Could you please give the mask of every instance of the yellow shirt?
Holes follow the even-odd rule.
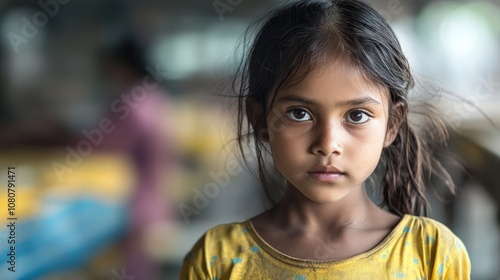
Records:
[[[190,253],[185,258],[181,272],[181,279],[199,279],[214,280],[237,279],[278,279],[301,280],[326,279],[409,279],[413,280],[454,279],[470,279],[470,263],[467,252],[462,242],[443,224],[428,218],[406,215],[383,241],[371,250],[350,258],[338,261],[319,261],[298,259],[286,255],[279,252],[266,243],[257,233],[249,221],[218,226],[209,230],[194,246]]]

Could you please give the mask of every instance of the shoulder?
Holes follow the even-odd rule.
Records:
[[[212,246],[219,243],[219,247],[225,245],[232,244],[235,242],[241,242],[247,238],[248,229],[247,222],[238,222],[232,223],[219,225],[212,228],[207,231],[202,238],[203,238],[206,243],[210,243]]]
[[[455,277],[452,279],[467,279],[470,272],[470,260],[466,249],[462,241],[445,225],[433,219],[424,217],[416,216],[406,215],[404,221],[402,232],[405,244],[412,244],[413,251],[422,257],[423,263],[429,264],[429,268],[434,275],[444,275],[450,277]]]
[[[195,253],[201,250],[216,251],[218,247],[218,249],[223,249],[228,246],[230,246],[236,242],[240,242],[244,239],[248,230],[245,222],[238,222],[236,223],[222,224],[209,229],[203,235],[195,244],[192,249],[190,253]]]
[[[464,247],[462,241],[446,226],[440,222],[430,218],[418,216],[406,215],[405,218],[406,220],[403,229],[403,233],[410,233],[415,236],[422,237],[425,244],[426,243],[433,244],[437,242],[446,243],[450,243],[450,245],[455,245],[460,248],[460,247]]]
[[[443,231],[447,233],[452,233],[450,229],[446,226],[440,222],[437,221],[431,218],[421,216],[407,215],[405,217],[407,227],[412,227],[415,229],[423,230],[438,231]]]
[[[200,239],[195,244],[191,250],[184,259],[183,267],[181,273],[183,275],[211,275],[211,271],[208,269],[221,260],[225,256],[232,256],[246,244],[252,242],[249,240],[248,227],[247,222],[240,222],[236,223],[224,224],[216,226],[206,231]],[[191,279],[189,276],[184,279]]]

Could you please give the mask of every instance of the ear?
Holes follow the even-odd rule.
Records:
[[[399,102],[395,104],[393,109],[394,111],[389,113],[390,118],[388,122],[388,125],[385,138],[383,147],[386,148],[390,146],[394,141],[398,133],[400,127],[403,121],[403,117],[405,116],[404,111],[406,108],[404,103],[400,102]]]
[[[263,106],[253,98],[248,97],[246,100],[246,115],[254,131],[254,136],[260,140],[264,142],[269,141],[269,136]]]

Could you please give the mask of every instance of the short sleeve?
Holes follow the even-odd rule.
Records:
[[[193,246],[192,250],[188,253],[184,259],[180,273],[180,280],[213,280],[210,277],[208,269],[207,271],[206,263],[204,243],[206,236],[206,235],[199,239],[197,243]]]
[[[425,266],[425,270],[429,280],[445,280],[449,279],[466,280],[470,279],[471,267],[469,257],[466,248],[461,240],[447,227],[441,223],[429,218],[421,217],[415,217],[413,228],[418,229],[419,234],[417,236],[421,243],[422,249],[421,253],[422,257],[422,262]]]
[[[448,262],[448,266],[447,266],[444,279],[459,279],[461,280],[466,279],[466,280],[470,279],[471,270],[471,266],[469,257],[466,249],[460,239],[456,238],[455,242],[455,246],[451,250],[449,256],[450,260]]]
[[[430,280],[443,280],[447,279],[466,280],[470,280],[471,266],[468,254],[466,248],[460,239],[456,236],[448,229],[443,226],[440,226],[439,234],[434,237],[436,238],[428,238],[430,243],[435,242],[435,248],[434,246],[435,253],[430,254],[434,256],[430,263],[431,271],[431,275]]]

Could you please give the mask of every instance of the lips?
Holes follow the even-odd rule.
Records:
[[[308,172],[310,173],[343,173],[341,170],[334,166],[319,166],[315,168],[312,170]]]
[[[341,170],[334,166],[319,166],[308,172],[309,177],[315,180],[323,182],[333,182],[337,181],[342,178],[345,174]]]

